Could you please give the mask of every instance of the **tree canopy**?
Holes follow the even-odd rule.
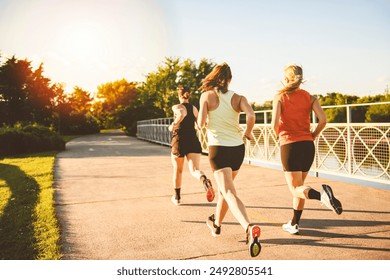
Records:
[[[101,128],[123,127],[128,134],[135,135],[136,131],[136,124],[138,120],[167,117],[172,117],[172,106],[179,102],[176,89],[179,85],[188,86],[192,91],[191,103],[198,107],[199,103],[201,82],[211,71],[216,64],[208,59],[202,59],[197,63],[190,59],[167,57],[158,65],[156,70],[147,74],[144,82],[134,81],[123,79],[109,82],[99,85],[95,93],[91,93],[77,86],[69,94],[62,83],[54,83],[44,75],[44,65],[40,64],[35,70],[28,59],[18,59],[14,56],[3,61],[0,56],[0,125],[12,126],[18,123],[26,124],[35,123],[51,127],[62,133],[85,133],[96,132]],[[324,107],[329,122],[346,122],[346,106],[335,108],[326,108],[326,106],[367,103],[390,101],[390,94],[386,89],[383,94],[361,97],[334,92],[317,96]],[[385,104],[373,106],[357,106],[352,108],[352,122],[390,122],[390,104]],[[267,101],[262,104],[252,104],[253,110],[272,110],[272,101]]]

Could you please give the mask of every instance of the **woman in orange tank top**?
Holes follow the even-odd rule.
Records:
[[[309,186],[304,185],[304,183],[314,159],[315,150],[314,141],[325,127],[326,123],[326,116],[318,100],[308,92],[300,88],[303,78],[303,71],[301,67],[297,65],[290,65],[284,69],[286,86],[279,93],[275,95],[273,102],[272,125],[274,131],[279,138],[281,158],[285,176],[289,189],[293,196],[293,216],[291,220],[282,226],[283,230],[293,234],[299,234],[299,223],[304,207],[305,199],[315,199],[320,201],[337,214],[342,214],[342,206],[339,200],[334,197],[332,189],[326,184],[322,184],[322,190],[319,192]],[[318,120],[318,124],[312,133],[310,129],[310,114],[313,110]]]

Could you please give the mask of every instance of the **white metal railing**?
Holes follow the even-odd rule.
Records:
[[[328,123],[326,127],[315,141],[316,149],[315,159],[311,169],[312,173],[317,176],[329,175],[367,181],[382,184],[390,184],[390,123],[352,123],[351,109],[355,106],[372,106],[386,104],[390,104],[390,102],[383,102],[379,103],[342,105],[338,106],[323,106],[324,109],[345,107],[347,123]],[[272,129],[270,122],[271,118],[271,110],[256,111],[256,115],[262,117],[263,123],[256,123],[252,133],[255,140],[246,140],[245,162],[254,165],[258,165],[281,169],[280,152],[278,140]],[[137,127],[137,138],[165,145],[170,146],[171,134],[167,129],[174,118],[162,118],[158,119],[139,121]],[[207,137],[204,129],[197,132],[204,152],[208,154]],[[246,125],[241,124],[243,132]],[[317,126],[314,121],[312,127]]]

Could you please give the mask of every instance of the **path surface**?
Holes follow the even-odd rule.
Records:
[[[222,227],[222,235],[218,238],[212,237],[205,223],[207,217],[215,211],[215,203],[208,203],[200,183],[192,177],[186,166],[183,177],[182,205],[178,207],[169,202],[172,195],[172,170],[169,148],[128,137],[121,132],[114,131],[105,133],[77,138],[68,143],[66,151],[57,155],[55,176],[56,188],[56,208],[62,228],[63,259],[88,260],[170,260],[180,259],[207,260],[215,259],[238,260],[251,259],[244,241],[245,232],[229,212]],[[275,260],[287,260],[294,259],[305,260],[390,259],[390,191],[316,178],[308,177],[306,183],[318,190],[323,182],[332,186],[336,195],[343,203],[344,213],[338,216],[316,201],[307,201],[301,222],[301,235],[293,236],[281,231],[281,225],[290,219],[292,198],[287,188],[281,171],[247,165],[243,165],[235,183],[239,195],[246,206],[252,222],[259,223],[262,229],[261,241],[263,248],[258,259]],[[207,175],[212,175],[206,155],[201,157],[201,166]]]

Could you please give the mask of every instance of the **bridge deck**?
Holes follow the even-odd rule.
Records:
[[[212,237],[205,223],[207,217],[215,211],[215,203],[208,203],[200,183],[190,175],[186,166],[183,174],[182,205],[177,208],[169,201],[173,193],[172,182],[172,170],[169,148],[128,137],[120,132],[112,132],[78,138],[67,144],[67,150],[59,154],[56,164],[56,207],[62,227],[64,259],[109,260],[175,260],[180,259],[203,260],[240,260],[251,259],[244,241],[244,231],[232,215],[228,212],[219,238]],[[317,201],[306,201],[306,208],[302,215],[300,236],[293,236],[281,231],[281,225],[292,217],[292,200],[281,171],[247,165],[243,165],[235,182],[239,196],[245,204],[252,223],[259,223],[262,229],[262,251],[258,259],[269,260],[316,260],[320,259],[351,260],[390,259],[390,191],[312,177],[308,177],[306,183],[319,191],[322,182],[329,184],[343,204],[344,212],[339,217]],[[201,168],[211,178],[212,173],[206,156],[201,157]]]

